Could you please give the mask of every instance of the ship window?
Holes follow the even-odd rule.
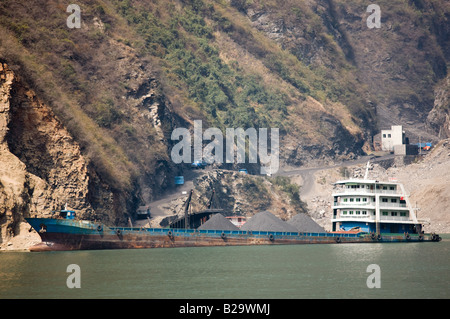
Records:
[[[388,134],[388,138],[391,138],[391,134]]]
[[[360,215],[362,213],[360,211],[356,211],[356,215]]]
[[[353,211],[349,211],[349,215],[353,215]]]
[[[383,190],[387,190],[387,187],[385,186],[383,186]]]
[[[350,198],[350,202],[353,202],[354,200],[354,198]]]
[[[362,200],[360,198],[356,198],[356,202],[360,202]]]
[[[343,215],[347,215],[347,211],[343,211]]]
[[[388,212],[382,212],[383,217],[384,216],[388,216]]]
[[[367,202],[367,198],[362,198],[363,203],[364,202]]]
[[[386,134],[383,134],[383,138],[386,138]]]
[[[394,198],[392,199],[391,200],[392,203],[396,203],[397,201],[398,200]]]
[[[397,212],[391,212],[391,216],[397,216]]]
[[[388,202],[388,199],[386,198],[382,198],[382,202]]]
[[[347,198],[343,198],[343,202],[347,202]]]
[[[406,217],[406,212],[402,212],[401,211],[400,216],[405,217]]]
[[[395,190],[395,187],[394,186],[390,186],[390,190]]]
[[[367,211],[363,210],[365,211],[362,211],[362,214],[365,215],[367,214]]]

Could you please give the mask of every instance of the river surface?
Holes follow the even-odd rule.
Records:
[[[9,298],[196,298],[204,299],[267,298],[285,299],[294,298],[450,298],[450,236],[446,234],[441,242],[418,243],[321,244],[278,246],[207,247],[201,248],[173,248],[32,253],[28,252],[0,252],[0,299]],[[67,269],[72,264],[78,265],[80,270]],[[75,283],[80,283],[80,288],[68,288]]]

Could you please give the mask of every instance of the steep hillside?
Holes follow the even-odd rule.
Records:
[[[339,84],[328,97],[336,96],[339,101],[350,107],[353,115],[357,109],[370,109],[377,117],[371,117],[372,122],[377,120],[377,125],[370,126],[366,124],[365,128],[387,128],[391,125],[404,125],[414,140],[417,136],[426,134],[426,118],[434,103],[434,86],[447,75],[447,65],[450,55],[450,3],[446,1],[377,1],[381,15],[380,28],[368,28],[367,20],[372,12],[365,12],[369,3],[362,1],[342,1],[338,0],[318,1],[259,1],[235,1],[246,4],[240,6],[257,29],[261,30],[313,70],[324,72]],[[433,139],[434,132],[430,129],[428,137]],[[375,109],[367,108],[372,105]],[[355,83],[355,87],[348,86]]]
[[[71,12],[64,1],[19,1],[5,0],[0,2],[0,39],[2,131],[2,180],[1,223],[14,233],[19,231],[16,222],[28,215],[54,209],[66,203],[80,211],[84,217],[119,224],[133,218],[137,207],[150,202],[173,185],[173,177],[182,173],[189,167],[175,164],[171,159],[171,132],[178,127],[192,130],[193,120],[203,120],[203,128],[280,128],[280,158],[283,164],[300,165],[352,158],[370,151],[373,136],[380,128],[399,123],[408,127],[408,131],[435,140],[448,124],[444,117],[448,115],[445,80],[449,58],[449,2],[435,0],[381,1],[381,29],[367,28],[367,4],[362,1],[320,0],[305,1],[287,0],[166,0],[111,0],[77,1],[80,11],[80,28],[70,28]],[[35,182],[43,187],[41,196]]]

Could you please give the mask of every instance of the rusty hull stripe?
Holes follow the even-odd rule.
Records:
[[[149,248],[193,247],[218,246],[247,245],[268,245],[338,243],[337,236],[310,236],[300,235],[274,236],[273,240],[270,240],[269,236],[257,236],[250,234],[227,234],[224,238],[205,233],[190,233],[174,232],[172,237],[164,233],[159,234],[142,232],[137,233],[125,232],[119,235],[110,233],[88,234],[48,233],[44,233],[40,234],[43,242],[30,248],[30,251],[76,250],[114,249]],[[362,243],[379,242],[373,240],[368,236],[362,236],[360,237],[339,237],[340,243]],[[384,236],[381,241],[388,242],[404,242],[419,241],[414,238],[407,240],[403,236],[399,235],[397,236]],[[423,240],[429,241],[428,236]]]

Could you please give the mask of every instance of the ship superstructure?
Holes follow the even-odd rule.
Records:
[[[364,179],[350,179],[339,181],[334,183],[335,189],[333,194],[332,217],[332,231],[361,231],[378,235],[389,233],[418,234],[422,233],[423,221],[418,221],[414,208],[412,207],[407,194],[403,185],[395,181],[389,181],[387,182],[367,179],[367,171]]]

